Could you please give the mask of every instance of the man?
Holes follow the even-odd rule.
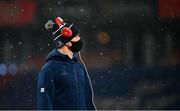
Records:
[[[91,83],[85,67],[79,63],[76,53],[80,51],[82,47],[83,44],[78,31],[76,27],[72,24],[67,23],[69,22],[65,22],[59,17],[55,19],[55,22],[51,20],[46,24],[46,28],[52,32],[53,34],[55,44],[57,48],[54,49],[47,57],[47,62],[43,67],[39,73],[38,77],[37,94],[37,109],[41,110],[45,109],[46,110],[95,110],[95,106],[93,102],[93,95]]]

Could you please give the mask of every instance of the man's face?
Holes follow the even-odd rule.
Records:
[[[72,42],[76,42],[80,40],[80,36],[78,35],[71,40]],[[65,46],[71,47],[73,45],[71,44],[73,43],[69,42],[65,44],[67,45]]]

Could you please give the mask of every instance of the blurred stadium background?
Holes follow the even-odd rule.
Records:
[[[95,96],[95,102],[98,109],[116,110],[129,109],[180,109],[180,71],[179,67],[180,61],[180,0],[0,0],[0,109],[36,109],[36,77],[40,69],[45,62],[45,57],[54,47],[50,34],[45,30],[44,25],[49,19],[59,16],[72,21],[80,27],[81,36],[85,43],[85,45],[82,52],[83,58],[87,64],[94,88]]]

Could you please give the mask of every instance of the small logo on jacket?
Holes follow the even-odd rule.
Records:
[[[41,92],[45,92],[45,88],[41,88],[40,91]]]

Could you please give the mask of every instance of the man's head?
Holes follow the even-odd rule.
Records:
[[[83,45],[82,41],[79,35],[79,32],[77,28],[74,24],[68,22],[64,22],[60,17],[58,17],[54,20],[50,20],[46,23],[45,28],[46,26],[46,29],[52,32],[54,41],[57,48],[61,49],[65,47],[67,50],[67,48],[74,53],[80,51]]]

